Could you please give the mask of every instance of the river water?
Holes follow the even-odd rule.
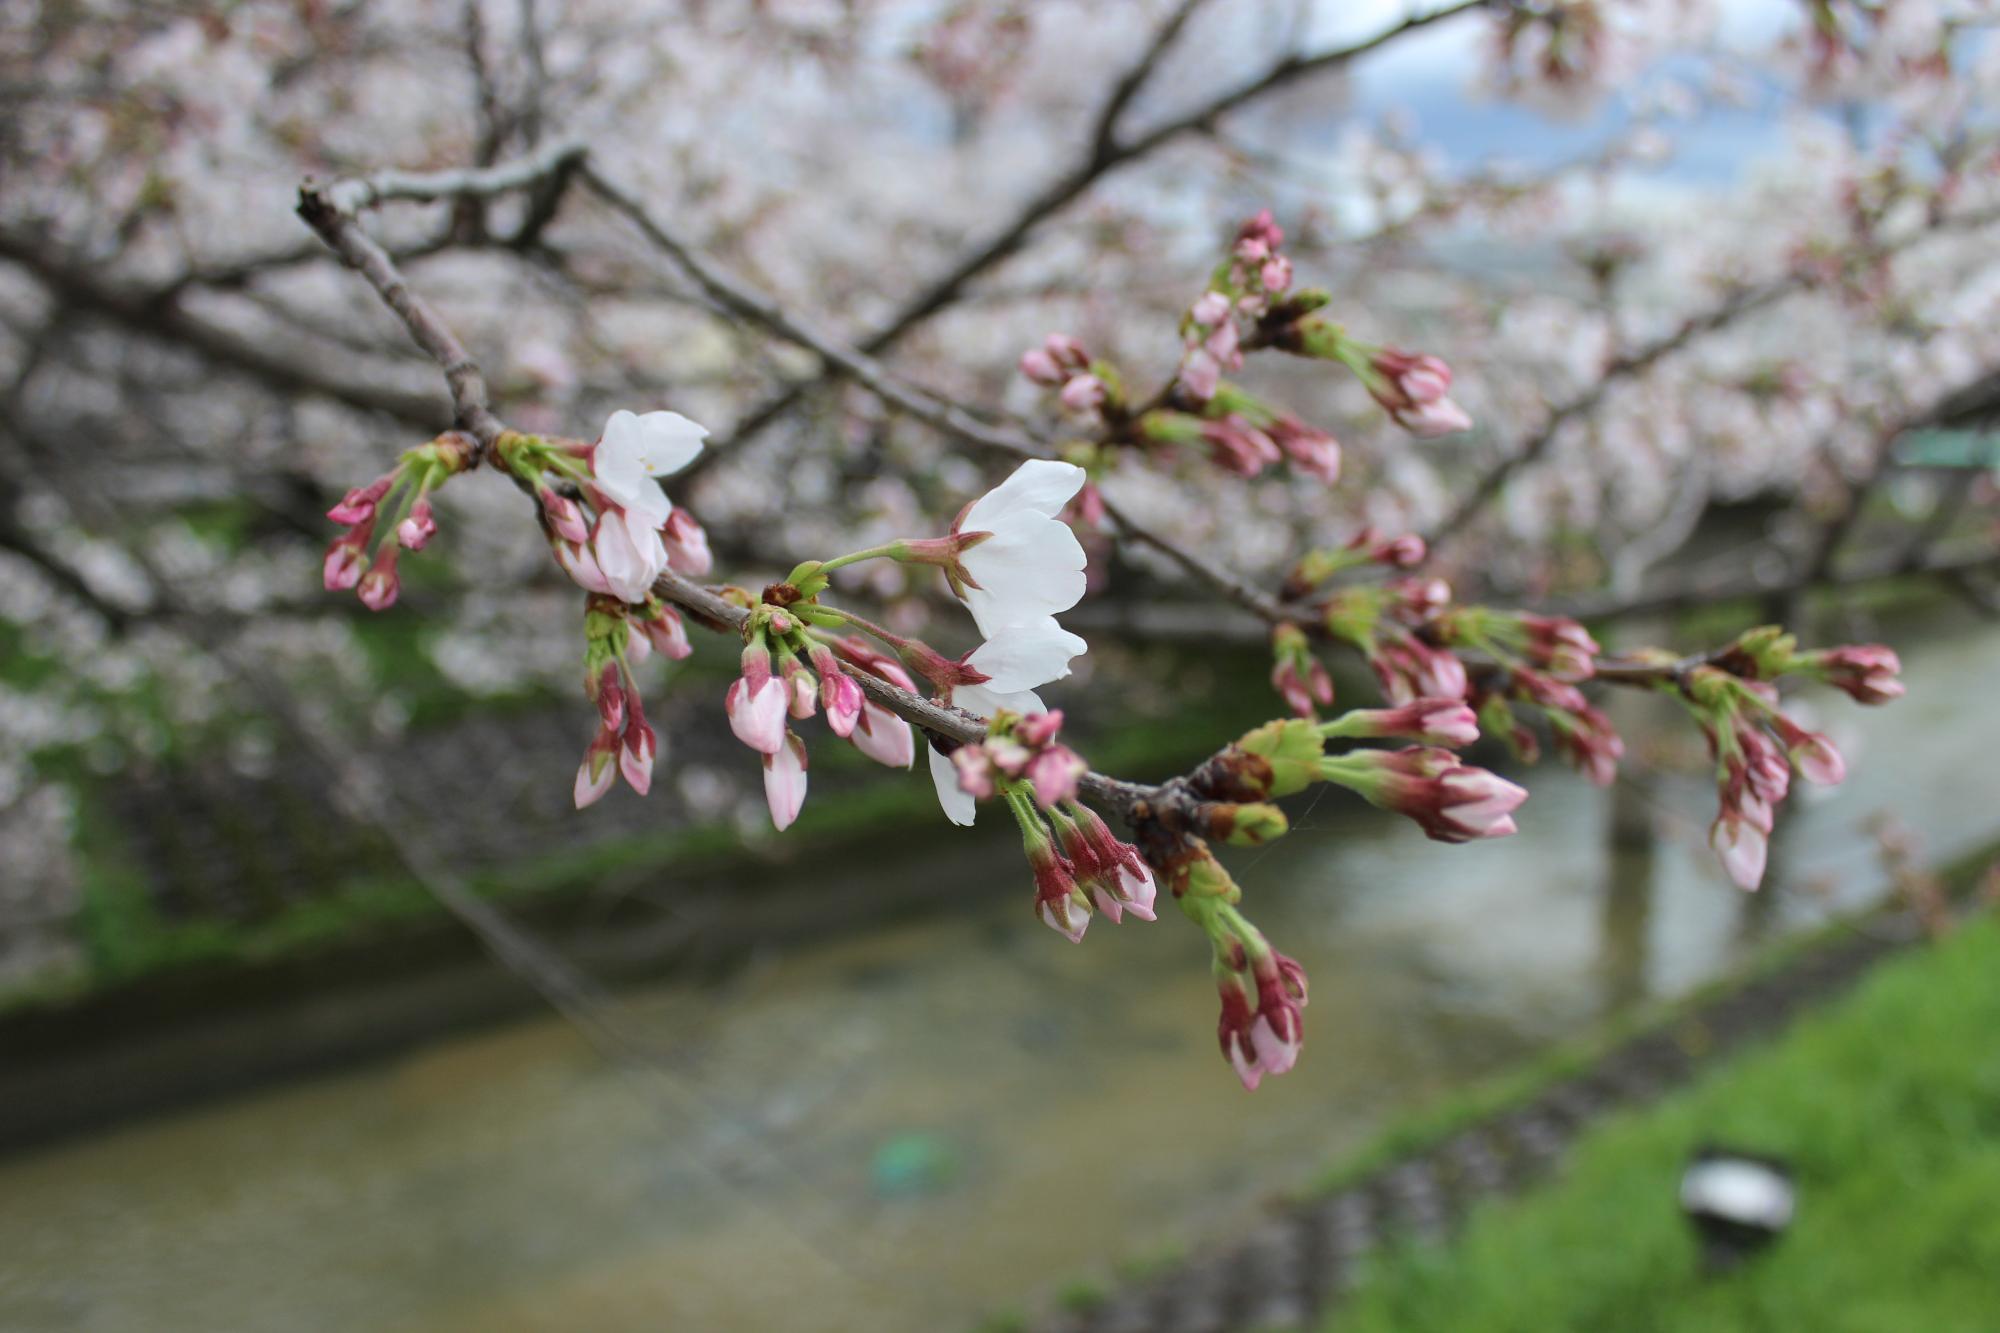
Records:
[[[1766,893],[1749,899],[1726,884],[1701,844],[1714,803],[1690,735],[1638,701],[1626,722],[1636,755],[1680,776],[1642,777],[1615,799],[1549,764],[1534,774],[1519,837],[1453,849],[1329,794],[1275,847],[1233,857],[1252,917],[1312,975],[1307,1050],[1297,1070],[1246,1096],[1217,1056],[1204,941],[1177,915],[1117,929],[1101,923],[1075,948],[1029,918],[1025,871],[996,819],[956,864],[870,868],[870,875],[931,875],[965,906],[892,928],[769,952],[724,982],[658,986],[626,997],[632,1020],[669,1054],[641,1070],[608,1063],[559,1019],[541,1019],[0,1163],[0,1327],[9,1330],[868,1330],[873,1333],[961,1328],[1074,1278],[1220,1234],[1406,1113],[1637,1002],[1680,992],[1726,968],[1757,942],[1867,902],[1882,881],[1866,821],[1891,811],[1936,861],[1988,844],[2000,830],[1986,771],[1996,737],[1961,711],[2000,658],[2000,633],[1955,622],[1932,624],[1905,658],[1911,697],[1886,710],[1815,699],[1853,774],[1837,794],[1792,802]],[[1613,799],[1642,814],[1646,837],[1609,838]]]

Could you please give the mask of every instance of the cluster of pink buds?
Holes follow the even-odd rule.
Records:
[[[1584,626],[1572,619],[1476,606],[1439,607],[1430,628],[1440,643],[1480,652],[1509,668],[1534,668],[1573,682],[1587,680],[1595,673],[1595,660],[1603,651]]]
[[[1074,798],[1087,765],[1075,752],[1057,740],[1063,720],[1061,709],[1026,716],[1000,710],[989,720],[987,735],[979,742],[960,746],[951,756],[960,789],[977,799],[986,799],[1015,783],[1026,784],[1040,809],[1047,810]]]
[[[857,638],[836,636],[813,622],[843,623],[838,614],[803,601],[790,610],[760,602],[745,623],[740,675],[725,691],[724,707],[733,735],[762,757],[766,798],[774,824],[781,832],[797,818],[807,794],[807,751],[791,724],[823,713],[828,729],[876,761],[899,768],[914,760],[914,739],[907,722],[870,701],[854,673],[865,672],[906,690],[915,684],[899,663]],[[814,589],[824,587],[824,579],[794,574]],[[783,587],[796,595],[797,587],[789,580]]]
[[[476,439],[453,430],[403,454],[396,468],[364,487],[351,490],[327,513],[330,520],[348,526],[329,546],[323,564],[323,582],[329,592],[356,588],[359,598],[370,610],[381,611],[396,603],[400,590],[398,560],[401,549],[422,550],[438,529],[429,495],[451,477],[471,467],[480,456]],[[375,545],[372,559],[367,555],[371,542]]]
[[[1549,723],[1552,737],[1561,756],[1596,786],[1609,786],[1615,780],[1626,746],[1608,717],[1589,703],[1574,685],[1528,668],[1517,668],[1507,674],[1507,693],[1542,710]]]
[[[1313,548],[1299,559],[1287,576],[1283,589],[1286,598],[1303,599],[1341,572],[1371,564],[1396,569],[1413,569],[1423,563],[1428,553],[1424,539],[1416,534],[1405,534],[1391,538],[1384,537],[1373,528],[1365,526],[1340,547]]]
[[[1247,1090],[1255,1091],[1265,1076],[1286,1074],[1295,1064],[1303,1045],[1302,1011],[1308,1000],[1307,978],[1298,963],[1273,948],[1257,928],[1241,916],[1232,903],[1208,899],[1192,913],[1210,934],[1213,970],[1221,1003],[1217,1037],[1222,1053]]]
[[[1100,816],[1076,800],[1070,800],[1047,810],[1061,854],[1068,860],[1073,879],[1088,892],[1098,911],[1117,925],[1125,912],[1145,921],[1155,920],[1156,883],[1152,872],[1135,847],[1116,838]]]
[[[1455,843],[1513,834],[1517,830],[1511,814],[1529,795],[1524,789],[1484,769],[1468,765],[1446,749],[1419,746],[1393,751],[1363,749],[1322,758],[1318,770],[1320,779],[1350,788],[1378,807],[1411,817],[1434,840]]]
[[[1098,816],[1070,797],[1042,809],[1028,781],[1008,779],[996,787],[1020,825],[1025,853],[1035,881],[1035,913],[1046,924],[1073,942],[1081,942],[1095,909],[1117,924],[1126,913],[1144,921],[1154,920],[1155,880],[1135,848],[1116,839]]]
[[[1349,336],[1342,326],[1315,312],[1298,319],[1275,338],[1275,345],[1300,355],[1336,361],[1347,367],[1396,423],[1423,439],[1469,430],[1473,421],[1449,395],[1453,372],[1441,358],[1363,342]]]
[[[1075,339],[1061,333],[1050,333],[1041,345],[1025,352],[1018,363],[1021,373],[1035,384],[1057,391],[1058,400],[1066,412],[1079,418],[1098,419],[1107,405],[1117,400],[1119,386],[1116,374],[1106,363],[1095,363]]]
[[[1330,706],[1334,698],[1333,682],[1325,666],[1314,653],[1304,630],[1296,624],[1284,621],[1273,630],[1271,641],[1274,663],[1271,679],[1272,686],[1298,716],[1305,718],[1317,717],[1316,706]]]
[[[1282,461],[1299,472],[1331,484],[1338,479],[1341,461],[1340,445],[1333,435],[1310,425],[1293,415],[1270,406],[1233,385],[1223,384],[1210,398],[1195,429],[1216,465],[1236,475],[1251,477]],[[1145,423],[1148,436],[1155,439],[1187,428],[1169,420],[1152,420]],[[1172,415],[1155,413],[1156,418]]]
[[[1183,399],[1198,407],[1214,398],[1224,372],[1239,370],[1242,364],[1242,326],[1254,328],[1292,283],[1291,262],[1279,252],[1285,235],[1266,209],[1240,227],[1229,256],[1218,269],[1210,288],[1192,305],[1182,321],[1183,356],[1176,383]]]
[[[1382,688],[1392,701],[1402,703],[1421,698],[1464,699],[1469,683],[1463,663],[1452,651],[1428,641],[1423,631],[1450,600],[1449,585],[1437,578],[1405,578],[1382,585],[1341,588],[1322,602],[1322,623],[1329,636],[1354,644],[1365,655]]]
[[[587,443],[514,434],[503,438],[497,450],[501,463],[535,493],[545,532],[557,562],[581,588],[633,604],[643,604],[660,575],[669,569],[698,578],[713,565],[706,534],[692,516],[672,504],[658,480],[688,466],[702,449],[707,430],[675,412],[612,412],[597,442]]]
[[[586,693],[597,706],[600,722],[577,773],[574,788],[575,805],[581,809],[604,797],[621,774],[636,793],[646,795],[659,749],[658,735],[645,719],[641,697],[632,668],[656,651],[671,659],[685,658],[691,651],[679,613],[653,599],[636,606],[609,596],[592,594],[586,612]]]
[[[1682,684],[1683,696],[1701,728],[1716,762],[1720,809],[1709,842],[1733,881],[1744,890],[1756,890],[1764,875],[1775,811],[1788,796],[1792,771],[1818,785],[1838,785],[1845,777],[1844,761],[1827,737],[1798,726],[1780,710],[1775,687],[1764,681],[1745,680],[1715,666],[1693,668]]]
[[[1490,658],[1495,669],[1471,696],[1485,730],[1506,740],[1517,756],[1528,763],[1539,757],[1540,744],[1533,732],[1517,718],[1513,703],[1530,704],[1545,713],[1559,753],[1597,785],[1608,785],[1614,780],[1625,745],[1606,716],[1587,701],[1574,683],[1592,678],[1601,648],[1585,628],[1572,619],[1473,606],[1441,608],[1430,620],[1429,633],[1448,648],[1473,650]]]
[[[888,767],[908,768],[915,760],[915,742],[913,730],[901,717],[864,698],[848,740],[864,755]],[[917,684],[896,659],[875,649],[868,641],[856,635],[833,639],[830,646],[841,662],[913,693]],[[816,655],[813,660],[824,679],[831,671]]]

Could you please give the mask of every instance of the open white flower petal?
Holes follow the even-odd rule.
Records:
[[[965,588],[964,602],[988,638],[1006,626],[1025,624],[1072,609],[1087,591],[1086,555],[1074,533],[1065,524],[1038,514],[1023,513],[1003,519],[987,530],[993,535],[967,550],[963,558],[965,569],[980,586]]]
[[[970,667],[989,677],[983,686],[998,695],[1022,691],[1069,676],[1071,659],[1088,651],[1085,640],[1061,628],[1052,618],[1044,617],[1029,624],[1003,627],[965,659]]]
[[[1085,471],[1076,465],[1052,460],[1035,459],[1025,462],[1008,478],[973,504],[967,511],[959,526],[961,531],[990,530],[994,523],[1011,514],[1028,511],[1052,518],[1080,490],[1086,479]]]
[[[957,766],[949,758],[927,744],[924,747],[928,756],[930,770],[943,811],[953,823],[963,826],[971,826],[976,820],[976,800],[959,786]]]
[[[669,476],[688,466],[701,452],[708,429],[676,412],[662,410],[647,413],[636,418],[632,429],[637,432],[639,458],[646,474],[653,477]]]
[[[953,701],[958,707],[989,719],[1002,709],[1023,715],[1048,712],[1046,705],[1033,690],[1006,692],[995,691],[984,685],[963,685],[953,688]]]
[[[591,549],[610,591],[627,603],[642,602],[666,565],[666,553],[658,531],[628,511],[611,510],[601,516]]]

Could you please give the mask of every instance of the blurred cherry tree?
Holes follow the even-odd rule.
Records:
[[[1717,763],[1717,855],[1750,888],[1791,775],[1838,782],[1841,757],[1785,714],[1774,681],[1816,677],[1870,704],[1901,693],[1886,647],[1807,650],[1780,630],[1608,655],[1573,616],[1799,590],[1893,573],[1977,574],[1992,562],[1988,482],[1940,491],[1892,532],[1864,519],[1912,431],[1978,416],[2000,397],[1997,13],[1980,0],[1459,0],[1455,3],[613,3],[609,0],[0,4],[0,447],[10,491],[0,515],[0,606],[18,650],[61,667],[0,688],[0,804],[26,840],[62,823],[35,757],[86,741],[107,765],[238,718],[243,659],[343,682],[365,713],[371,685],[353,638],[360,609],[415,608],[437,667],[474,694],[583,677],[600,721],[574,782],[579,806],[668,762],[641,704],[646,656],[742,652],[726,714],[757,760],[780,828],[806,798],[809,716],[886,764],[926,751],[947,814],[966,823],[981,799],[1019,820],[1042,918],[1077,939],[1095,915],[1151,917],[1156,880],[1214,941],[1224,1050],[1250,1085],[1297,1054],[1304,976],[1248,923],[1208,841],[1261,842],[1285,831],[1275,797],[1328,781],[1456,841],[1511,832],[1526,792],[1451,753],[1482,732],[1610,781],[1623,746],[1591,696],[1607,685],[1666,691],[1683,701]],[[1092,774],[1038,696],[1093,644],[1193,625],[1269,637],[1276,719],[1169,784]],[[1749,548],[1709,562],[1691,542],[1716,507],[1756,499],[1767,513]],[[1364,658],[1385,697],[1335,712],[1327,660]],[[1061,707],[1112,710],[1151,682],[1107,665]]]

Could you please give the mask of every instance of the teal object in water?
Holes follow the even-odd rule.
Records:
[[[885,1198],[906,1197],[939,1192],[950,1185],[957,1172],[957,1157],[950,1143],[940,1136],[917,1132],[898,1134],[884,1143],[875,1152],[871,1169],[871,1182],[876,1193]]]

